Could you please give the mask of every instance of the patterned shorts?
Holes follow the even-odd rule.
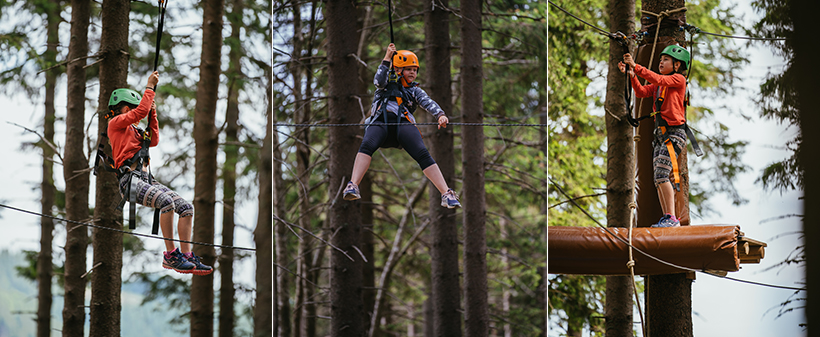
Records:
[[[193,216],[193,205],[181,197],[174,191],[154,180],[152,184],[148,183],[148,174],[146,173],[139,176],[132,176],[135,181],[134,187],[137,192],[137,203],[144,206],[159,209],[162,214],[172,211],[176,212],[181,217]],[[130,175],[126,174],[119,180],[119,190],[121,195],[125,195],[125,191],[129,180]]]
[[[654,182],[656,186],[669,181],[672,173],[672,161],[666,144],[661,143],[661,135],[660,131],[657,127],[655,130],[655,136],[653,140],[653,158]],[[678,158],[682,150],[686,145],[686,136],[684,128],[667,128],[667,133],[675,151],[676,158]]]

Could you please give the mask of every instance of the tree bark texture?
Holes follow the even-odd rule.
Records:
[[[274,335],[274,326],[273,322],[277,313],[275,309],[272,314],[271,309],[276,303],[271,297],[276,288],[274,284],[278,271],[273,267],[272,224],[272,213],[276,206],[273,190],[273,177],[278,173],[273,168],[281,166],[279,162],[274,163],[272,143],[275,136],[273,129],[273,104],[269,96],[267,111],[267,124],[266,133],[258,162],[259,178],[258,215],[256,228],[254,232],[254,240],[256,244],[256,300],[254,310],[254,337],[265,337]],[[268,93],[272,88],[272,75],[269,70],[265,73],[268,81]]]
[[[63,174],[65,182],[66,219],[76,221],[86,221],[89,217],[89,204],[88,200],[90,185],[89,174],[82,171],[88,167],[88,160],[84,154],[85,120],[86,71],[83,67],[88,62],[84,61],[70,62],[66,67],[67,81],[66,137],[65,144]],[[86,280],[80,277],[86,272],[86,261],[88,234],[86,227],[72,223],[66,223],[67,232],[65,250],[64,298],[62,336],[84,336],[85,308],[85,292]],[[73,60],[88,55],[88,29],[90,18],[90,0],[71,0],[72,11],[68,59]]]
[[[482,127],[463,127],[462,132],[462,162],[464,186],[463,200],[464,234],[465,239],[464,250],[465,315],[466,337],[487,336],[489,329],[488,297],[486,253],[487,252],[485,227],[486,215],[485,205],[484,135]],[[462,8],[461,29],[462,42],[461,89],[463,123],[483,123],[483,100],[482,42],[481,31],[482,19],[481,14],[482,2],[478,0],[468,0],[461,3]]]
[[[45,111],[43,139],[40,144],[43,154],[41,188],[41,214],[51,215],[55,199],[55,194],[53,162],[54,150],[45,142],[54,143],[55,108],[54,103],[56,82],[60,70],[56,68],[45,72],[45,98],[44,107]],[[51,309],[53,300],[51,291],[53,271],[52,262],[53,253],[52,249],[54,222],[51,218],[41,217],[41,227],[40,250],[37,263],[38,304],[37,315],[37,337],[48,337],[51,332]],[[57,64],[57,48],[59,44],[58,30],[60,21],[60,2],[56,1],[46,8],[47,32],[47,47],[44,57],[46,66],[51,66]]]
[[[215,125],[215,118],[220,73],[224,2],[223,0],[203,1],[203,26],[200,77],[197,86],[194,122],[194,137],[196,149],[195,160],[195,181],[193,242],[214,243],[214,221],[217,162],[218,137]],[[190,326],[191,336],[213,336],[214,274],[209,275],[193,277],[191,289],[191,315]],[[202,263],[213,266],[216,259],[214,247],[194,245],[193,250],[196,255],[201,257]]]
[[[648,336],[653,337],[666,336],[679,337],[692,337],[691,296],[691,280],[687,279],[685,274],[672,274],[646,277],[645,299],[646,303],[646,327]],[[640,140],[636,146],[638,171],[638,190],[643,192],[638,194],[638,227],[649,227],[663,215],[654,182],[652,166],[652,145],[654,122],[642,123],[639,129]],[[653,54],[654,33],[658,26],[658,20],[651,15],[642,15],[642,29],[647,30],[650,35],[639,48],[636,57],[636,62],[657,73],[661,50],[667,46],[683,42],[683,32],[678,30],[678,23],[686,21],[685,12],[680,12],[661,20],[657,43]],[[684,0],[655,0],[642,3],[642,10],[657,13],[684,7]],[[681,198],[688,199],[688,172],[686,162],[685,147],[678,158],[681,180],[681,192],[676,192],[676,199]],[[651,113],[653,103],[651,99],[642,99],[636,115],[642,116]],[[680,211],[688,212],[688,207],[678,209],[683,203],[676,201],[676,216],[685,220],[681,225],[688,225],[688,215]],[[652,65],[648,64],[651,57]]]
[[[230,40],[232,44],[229,53],[228,82],[228,100],[226,108],[226,124],[225,131],[227,144],[224,148],[225,156],[225,161],[223,165],[223,199],[222,244],[232,246],[234,242],[235,221],[234,217],[236,188],[236,169],[239,156],[239,146],[230,144],[238,142],[239,98],[239,93],[245,80],[241,65],[242,51],[238,44],[241,39],[240,35],[243,25],[242,21],[244,5],[244,0],[232,0],[232,12],[227,15],[231,28]],[[223,337],[233,337],[235,292],[233,277],[234,250],[230,249],[223,249],[219,257],[219,265],[221,281],[220,288],[219,311],[219,329],[218,336]]]
[[[546,52],[539,59],[541,76],[539,78],[539,124],[548,125],[548,100],[546,91],[548,79],[547,76],[547,57]],[[543,336],[546,337],[548,332],[548,315],[549,311],[548,290],[548,262],[545,262],[539,274],[541,278],[539,290],[539,307],[543,309],[543,313],[540,325],[543,331]],[[547,126],[539,127],[539,133],[541,148],[544,160],[543,166],[546,171],[547,166],[548,138]],[[541,214],[546,218],[549,209],[548,200],[545,196],[541,205]],[[543,241],[548,243],[548,225],[546,219],[542,225]],[[548,181],[544,180],[542,190],[546,194],[548,190]],[[548,252],[545,257],[545,261],[549,261]]]
[[[92,237],[95,268],[91,274],[90,328],[89,337],[107,337],[120,335],[121,303],[121,284],[123,239],[121,233],[103,229],[94,229]],[[111,146],[101,134],[107,131],[108,121],[102,117],[106,112],[110,95],[113,90],[127,86],[128,60],[128,43],[130,0],[114,0],[102,2],[102,29],[100,45],[99,82],[100,91],[98,101],[98,138],[105,142],[105,151],[111,154]],[[94,217],[96,226],[120,229],[122,225],[122,212],[115,210],[116,204],[121,198],[118,189],[116,177],[113,173],[101,170],[97,173]]]
[[[376,275],[375,268],[374,223],[373,188],[372,174],[366,172],[360,185],[360,193],[362,197],[360,204],[362,217],[361,244],[362,252],[368,261],[363,263],[362,272],[363,270],[362,297],[363,305],[366,311],[364,317],[365,331],[369,331],[371,321],[376,298],[375,279]]]
[[[815,15],[820,9],[820,4],[815,1],[803,0],[792,0],[790,11],[794,26],[793,51],[793,69],[797,69],[796,78],[797,98],[800,109],[800,124],[803,144],[799,153],[799,159],[804,181],[804,195],[803,206],[805,215],[820,206],[820,180],[812,171],[819,164],[820,152],[816,145],[820,139],[818,133],[812,132],[820,127],[820,119],[815,110],[811,108],[816,104],[816,79],[820,74],[816,65],[816,20]],[[808,290],[805,294],[807,299],[804,318],[808,324],[806,336],[816,336],[820,330],[816,323],[810,323],[812,318],[820,316],[820,302],[816,293],[820,287],[820,273],[818,273],[818,262],[820,262],[820,251],[816,245],[808,243],[809,238],[817,237],[819,227],[808,217],[803,217],[803,231],[806,262],[806,286]]]
[[[460,310],[460,297],[458,247],[458,230],[456,222],[455,210],[440,207],[441,193],[432,185],[429,194],[429,214],[431,221],[431,234],[432,238],[431,257],[432,305],[434,312],[434,326],[435,336],[449,336],[458,337],[462,335],[462,316]],[[450,12],[433,8],[431,3],[425,2],[424,26],[425,32],[426,80],[429,94],[432,99],[438,103],[448,116],[452,117],[453,108],[451,82],[450,32],[449,28]],[[441,128],[431,126],[427,128],[430,136],[426,137],[430,145],[431,155],[436,161],[448,185],[455,190],[455,164],[453,127]],[[450,1],[444,0],[436,5],[448,7]]]
[[[362,302],[365,309],[364,319],[364,331],[369,331],[372,318],[376,295],[375,282],[375,255],[374,214],[375,208],[373,202],[373,175],[368,171],[364,176],[359,186],[361,197],[360,202],[362,222],[361,250],[366,259],[362,266],[363,278]],[[365,51],[371,30],[366,28],[370,26],[374,18],[373,11],[373,6],[363,6],[359,11],[358,27],[361,31],[357,49],[357,55],[366,62],[370,61]],[[360,66],[358,70],[358,94],[362,106],[361,110],[362,119],[368,113],[364,110],[371,105],[371,96],[367,93],[372,85],[373,72],[368,67]],[[356,147],[360,146],[361,140],[357,138]]]
[[[331,204],[328,215],[331,232],[336,234],[332,237],[332,244],[348,254],[353,260],[334,249],[331,255],[331,283],[330,287],[331,309],[331,336],[363,336],[365,332],[363,323],[364,313],[362,302],[362,269],[363,261],[356,251],[361,235],[361,216],[359,202],[348,202],[341,199],[339,188],[349,180],[358,144],[356,137],[359,132],[359,128],[331,128],[328,132],[330,157],[328,169],[329,177],[328,190]],[[356,18],[357,12],[353,3],[348,1],[327,1],[325,8],[325,14],[327,29],[329,105],[330,123],[357,123],[360,119],[360,109],[356,99],[357,61],[350,55],[357,52]]]
[[[281,269],[277,270],[276,289],[276,314],[274,318],[274,323],[277,327],[277,336],[286,337],[291,337],[291,315],[290,296],[291,272],[288,270]],[[280,192],[284,190],[284,182],[282,181],[281,150],[277,132],[271,131],[272,135],[272,192],[273,214],[282,217],[285,213],[283,206],[284,195]],[[276,263],[283,268],[288,268],[290,260],[287,247],[289,232],[285,223],[280,221],[276,222],[274,237],[275,235]],[[271,118],[274,123],[278,120],[276,112],[271,112]]]
[[[605,110],[610,111],[605,116],[607,135],[607,223],[609,227],[631,227],[630,216],[633,211],[628,205],[634,201],[635,156],[633,149],[633,128],[626,120],[626,114],[630,113],[624,99],[625,77],[618,69],[618,65],[626,52],[631,52],[614,40],[610,40],[609,57],[608,81],[605,103]],[[606,336],[615,337],[631,337],[633,333],[633,299],[632,276],[606,276],[605,323]],[[628,35],[635,31],[634,15],[635,7],[635,0],[619,0],[608,3],[610,30],[623,32]],[[621,118],[615,118],[612,114]]]

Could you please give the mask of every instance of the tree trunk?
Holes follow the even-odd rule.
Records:
[[[290,315],[291,311],[290,302],[290,272],[286,270],[277,270],[276,305],[276,313],[274,319],[275,325],[277,325],[277,336],[286,337],[291,337],[291,326]],[[282,216],[285,212],[283,206],[284,196],[282,192],[284,189],[284,183],[282,180],[281,149],[277,132],[271,130],[272,146],[272,191],[273,215]],[[287,247],[288,242],[287,239],[290,234],[285,223],[281,222],[276,222],[275,238],[276,248],[276,262],[281,268],[286,268],[290,262]],[[275,112],[271,111],[271,118],[273,124],[278,123],[278,108]]]
[[[367,261],[363,263],[363,285],[362,299],[365,310],[365,315],[363,315],[365,331],[369,331],[373,313],[373,309],[375,305],[376,294],[375,283],[375,265],[374,228],[373,186],[372,175],[366,172],[360,185],[362,220],[362,235],[361,239],[362,251]]]
[[[646,276],[645,300],[646,304],[646,326],[648,336],[688,337],[693,335],[691,310],[691,280],[686,279],[686,274]],[[638,172],[638,190],[645,193],[638,193],[638,227],[647,227],[657,221],[662,214],[657,192],[654,186],[652,170],[652,135],[654,123],[643,123],[639,129],[641,140],[637,145],[637,166],[643,169]],[[642,20],[642,25],[651,26],[650,35],[637,52],[636,62],[645,66],[653,71],[657,72],[660,53],[666,46],[676,44],[676,40],[683,41],[683,34],[676,25],[666,26],[680,18],[685,23],[685,13],[677,13],[661,21],[661,27],[654,53],[652,55],[656,19]],[[642,3],[642,10],[654,13],[676,9],[684,6],[684,0],[655,0]],[[682,192],[688,191],[688,180],[685,176],[686,168],[685,147],[679,157]],[[652,104],[651,99],[643,99],[639,112],[640,116],[650,114]],[[688,214],[676,212],[678,217],[688,219]],[[688,198],[688,196],[678,191],[676,198]],[[687,206],[681,211],[689,211]],[[652,64],[648,64],[651,56]]]
[[[634,178],[635,172],[632,134],[633,128],[624,117],[628,112],[623,95],[626,84],[623,75],[618,68],[618,62],[622,60],[625,52],[624,47],[614,40],[610,40],[609,49],[609,63],[605,104],[605,110],[612,112],[605,115],[607,134],[607,227],[629,227],[632,210],[628,205],[634,201]],[[633,333],[633,301],[632,276],[606,276],[605,325],[606,336],[615,337],[631,337]],[[619,31],[628,35],[635,31],[634,17],[635,5],[634,0],[623,0],[609,3],[609,23],[612,31]],[[612,114],[621,118],[619,121]]]
[[[458,230],[456,222],[455,210],[440,207],[441,193],[431,185],[429,195],[429,213],[432,228],[431,267],[432,295],[432,305],[434,312],[434,326],[435,336],[446,336],[461,337],[462,315],[460,311],[459,263],[458,258]],[[433,9],[431,3],[425,2],[424,26],[425,30],[426,81],[429,88],[430,97],[451,117],[453,111],[451,81],[450,38],[449,21],[451,17],[448,11]],[[431,155],[436,161],[448,185],[455,189],[455,162],[453,140],[453,127],[439,129],[431,125],[428,129]],[[439,4],[445,7],[449,6],[449,1],[444,0]]]
[[[803,204],[804,214],[808,214],[816,206],[820,206],[820,199],[818,195],[820,183],[817,176],[813,174],[813,170],[820,163],[818,147],[813,145],[819,142],[818,134],[812,131],[820,128],[820,119],[812,108],[816,103],[816,94],[814,88],[818,72],[816,64],[816,43],[815,30],[816,20],[815,16],[820,6],[816,1],[801,1],[793,0],[789,13],[793,19],[794,32],[793,45],[793,63],[792,68],[796,70],[797,106],[801,107],[799,119],[801,134],[803,138],[799,157],[800,169],[804,179],[804,199]],[[818,301],[817,290],[820,289],[818,270],[819,254],[820,250],[814,245],[809,243],[810,238],[817,237],[818,229],[812,218],[803,217],[803,231],[806,262],[806,286],[808,290],[805,294],[807,299],[806,304],[804,322],[809,322],[820,314],[820,301]],[[816,336],[820,330],[816,324],[809,323],[806,332],[806,336]]]
[[[363,316],[364,324],[364,331],[369,331],[372,318],[376,295],[375,282],[375,264],[374,223],[373,186],[372,173],[366,172],[360,184],[362,225],[361,250],[366,259],[363,265],[363,284],[362,299],[365,312]],[[366,28],[372,24],[374,11],[373,6],[363,6],[359,12],[360,19],[358,22],[361,33],[358,44],[357,55],[363,60],[368,61],[366,49],[371,30]],[[358,67],[358,74],[359,78],[358,85],[358,95],[361,100],[361,104],[364,110],[372,104],[368,90],[372,85],[372,81],[365,79],[372,79],[373,75],[367,67]],[[361,142],[357,137],[356,146],[360,146]],[[361,111],[362,116],[366,115],[367,111]]]
[[[220,73],[224,0],[219,0],[203,1],[203,28],[200,70],[200,76],[197,86],[194,122],[194,136],[196,149],[195,162],[195,190],[194,205],[195,209],[193,241],[209,243],[214,243],[214,220],[217,161],[218,137],[215,125],[215,116]],[[213,336],[213,319],[214,293],[213,288],[214,274],[192,277],[191,296],[191,315],[190,326],[191,336]],[[194,245],[193,250],[201,259],[204,264],[213,266],[216,258],[214,248],[209,246]]]
[[[501,302],[501,308],[505,318],[510,316],[511,300],[511,289],[505,285],[501,285],[503,286]],[[509,275],[511,274],[509,257],[507,248],[501,248],[501,267],[503,270],[504,274]],[[507,229],[507,219],[503,217],[499,219],[499,229],[504,241],[510,241]],[[508,321],[502,324],[502,328],[497,330],[499,331],[498,336],[512,337],[512,328]]]
[[[239,107],[238,96],[244,82],[244,76],[241,65],[242,52],[239,46],[244,6],[244,0],[232,0],[232,12],[227,16],[231,26],[231,48],[229,53],[228,82],[228,100],[226,110],[226,123],[225,132],[226,136],[225,155],[225,161],[223,165],[223,200],[222,245],[233,245],[234,241],[235,221],[234,217],[236,189],[236,168],[239,155],[239,147],[231,144],[238,141],[237,135],[238,131]],[[230,249],[223,249],[219,257],[219,264],[221,280],[219,306],[219,329],[218,336],[223,337],[233,337],[235,292],[233,278],[234,251]]]
[[[548,125],[548,101],[546,91],[548,79],[547,78],[547,58],[546,53],[539,58],[540,69],[541,68],[539,79],[539,107],[539,124]],[[541,275],[539,299],[540,308],[544,310],[541,316],[541,322],[539,325],[543,331],[543,337],[546,337],[548,333],[548,317],[549,313],[548,288],[548,262],[545,262],[541,269],[540,275]],[[542,126],[539,131],[541,150],[544,160],[543,167],[547,168],[548,138],[547,126]],[[541,213],[544,217],[544,222],[542,226],[543,236],[543,242],[548,242],[548,228],[546,220],[549,208],[547,197],[543,197],[543,201],[541,205]],[[548,181],[544,179],[542,188],[545,193],[548,191]],[[544,261],[549,261],[546,256]]]
[[[272,184],[272,178],[281,173],[273,169],[280,166],[279,162],[274,163],[272,155],[272,143],[276,133],[273,130],[273,102],[268,97],[266,134],[260,154],[259,163],[259,180],[258,213],[257,226],[254,232],[254,238],[256,245],[256,300],[254,308],[254,337],[263,337],[272,336],[276,326],[271,324],[276,314],[275,309],[272,316],[271,309],[276,303],[271,298],[272,291],[276,289],[272,283],[276,280],[275,274],[280,272],[272,266],[272,210],[276,208],[276,200]],[[268,81],[268,93],[272,88],[272,75],[269,69],[265,74]]]
[[[92,238],[94,255],[94,266],[97,266],[91,274],[92,290],[90,307],[90,337],[120,336],[122,255],[123,245],[122,233],[101,229],[94,229]],[[102,31],[100,44],[101,58],[99,74],[100,91],[98,101],[98,110],[103,112],[107,109],[109,96],[114,89],[127,87],[128,58],[128,43],[130,0],[114,0],[102,2]],[[121,229],[122,213],[115,209],[115,202],[121,199],[114,173],[99,170],[97,175],[94,216],[96,226]],[[107,131],[108,121],[103,117],[104,113],[99,113],[98,140],[102,133]],[[106,141],[105,151],[111,154],[111,146]]]
[[[37,262],[38,304],[37,315],[37,336],[47,337],[51,334],[52,280],[53,273],[52,260],[52,249],[54,222],[51,218],[41,217],[41,230],[40,249]],[[41,214],[51,215],[55,199],[55,193],[53,165],[54,150],[46,142],[53,144],[54,140],[55,106],[54,108],[55,87],[59,70],[56,68],[45,72],[45,97],[44,139],[40,141],[43,152],[41,191]],[[44,56],[45,66],[49,67],[57,64],[57,47],[59,43],[58,29],[60,21],[60,2],[58,1],[46,9],[47,31],[47,48]]]
[[[86,76],[84,67],[87,62],[83,60],[67,64],[67,94],[66,133],[63,174],[65,182],[66,219],[76,221],[86,221],[89,216],[89,174],[81,171],[88,167],[88,160],[84,154],[84,145]],[[64,298],[62,336],[84,336],[85,308],[85,294],[86,280],[80,276],[86,272],[86,261],[88,234],[86,226],[66,222],[67,231],[65,249]],[[88,27],[90,19],[90,0],[71,0],[72,11],[68,60],[88,56]]]
[[[305,255],[305,261],[310,263],[308,268],[306,268],[308,278],[311,282],[305,284],[305,337],[316,337],[317,304],[314,295],[315,291],[314,286],[318,280],[319,274],[319,270],[316,266],[320,266],[324,252],[324,249],[311,249],[314,253]],[[305,57],[312,57],[313,43],[315,39],[316,25],[316,19],[318,8],[316,0],[312,0],[311,19],[308,27],[311,33],[308,39],[308,44],[305,50]],[[313,74],[311,62],[305,62],[305,93],[303,97],[311,101],[313,97],[313,85],[312,87]],[[300,149],[303,153],[300,157],[304,160],[303,164],[306,178],[311,175],[309,170],[310,156],[309,158],[310,151],[307,147],[299,149],[304,145],[297,143],[297,153]],[[309,197],[302,200],[302,211],[303,217],[312,218],[310,198]],[[302,118],[307,124],[313,114],[311,104],[303,104],[302,108],[303,114]],[[314,246],[313,237],[305,237],[306,246]],[[307,132],[305,140],[309,139]],[[310,220],[305,223],[310,226]]]
[[[482,127],[463,127],[462,132],[462,162],[464,185],[463,201],[464,213],[464,230],[465,244],[464,249],[465,315],[466,337],[487,336],[489,328],[487,271],[486,256],[485,212],[484,165],[484,135]],[[461,37],[462,36],[461,90],[463,123],[483,123],[483,85],[481,29],[482,21],[481,12],[482,2],[478,0],[462,1]]]
[[[334,249],[331,255],[331,283],[330,287],[331,309],[331,336],[362,336],[364,332],[362,296],[362,267],[363,261],[356,251],[361,235],[361,216],[358,202],[350,202],[342,200],[338,191],[341,185],[346,183],[349,179],[357,149],[358,128],[332,128],[328,130],[330,158],[328,167],[329,179],[328,190],[330,198],[328,217],[331,233],[336,233],[332,238],[332,244],[345,252],[347,256]],[[344,1],[328,1],[325,7],[325,15],[327,28],[328,74],[330,123],[357,123],[360,119],[360,110],[356,98],[357,62],[350,54],[356,53],[357,41],[356,28],[356,8],[352,2]]]
[[[276,315],[273,320],[278,327],[277,332],[277,336],[284,337],[291,337],[291,331],[290,280],[291,275],[288,271],[282,270],[278,270],[277,279],[276,298]],[[281,191],[284,190],[284,184],[282,180],[281,157],[282,158],[280,145],[277,132],[271,130],[272,136],[273,151],[272,156],[273,161],[272,168],[273,176],[272,180],[273,202],[273,214],[282,217],[285,213],[283,206],[284,197]],[[290,234],[285,223],[281,222],[276,222],[275,232],[276,254],[276,263],[286,269],[290,261],[287,247],[288,243],[287,239]],[[272,119],[274,123],[277,121],[277,114],[272,112]]]
[[[292,41],[293,48],[291,57],[292,93],[294,101],[294,122],[303,123],[304,114],[302,109],[304,105],[302,93],[302,66],[300,61],[303,42],[301,12],[301,2],[295,1],[293,5],[293,29],[294,33]],[[293,321],[293,337],[302,337],[304,322],[304,304],[306,300],[305,292],[307,273],[309,269],[310,259],[306,257],[310,250],[310,243],[304,242],[313,238],[305,234],[298,243],[297,253],[300,258],[296,261],[297,265],[296,272],[298,276],[295,280],[296,284],[296,290],[295,307]],[[296,140],[297,174],[295,178],[299,199],[300,211],[305,211],[304,204],[309,203],[309,176],[304,173],[309,164],[309,149],[305,150],[306,146],[298,143],[303,142],[307,144],[309,140],[309,128],[299,128],[293,135]],[[296,221],[300,227],[310,230],[310,218],[304,213]]]

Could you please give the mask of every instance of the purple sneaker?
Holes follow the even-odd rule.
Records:
[[[196,266],[187,260],[179,250],[178,248],[177,248],[170,252],[163,252],[164,257],[163,261],[162,266],[167,269],[172,269],[180,273],[190,273]]]
[[[196,275],[207,275],[213,272],[213,268],[200,262],[200,257],[196,256],[193,252],[189,252],[182,255],[191,263],[194,267],[189,273]]]

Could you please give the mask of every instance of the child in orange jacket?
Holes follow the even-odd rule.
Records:
[[[673,227],[681,225],[675,213],[674,192],[679,189],[679,174],[677,166],[677,159],[682,149],[686,146],[685,115],[684,101],[686,90],[686,79],[682,73],[688,68],[690,56],[687,50],[677,45],[669,45],[662,51],[659,66],[660,75],[636,63],[628,52],[624,57],[624,61],[618,64],[620,71],[625,72],[626,65],[630,65],[629,75],[636,97],[653,97],[655,100],[653,112],[656,127],[654,132],[653,147],[653,159],[654,181],[664,215],[653,227]],[[637,80],[636,74],[647,80],[648,84],[644,86]],[[675,186],[670,181],[670,174],[675,178]]]
[[[158,82],[158,72],[154,71],[148,79],[146,88],[142,96],[134,90],[122,88],[113,91],[109,100],[110,119],[108,123],[107,133],[111,143],[114,166],[119,172],[118,176],[120,193],[127,199],[126,191],[129,187],[137,193],[137,203],[152,208],[160,209],[159,225],[165,238],[173,239],[173,216],[175,211],[179,215],[178,228],[180,240],[191,240],[193,211],[193,206],[172,190],[149,177],[147,162],[140,160],[144,134],[143,130],[138,127],[138,122],[148,116],[151,138],[148,146],[153,147],[159,143],[157,113],[154,101],[155,89]],[[166,250],[163,255],[162,267],[186,274],[207,275],[213,271],[212,267],[201,263],[199,257],[193,254],[190,243],[180,242],[181,252],[172,241],[165,240]]]

